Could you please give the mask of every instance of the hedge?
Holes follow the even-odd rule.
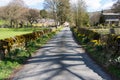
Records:
[[[0,40],[0,59],[6,58],[4,57],[12,51],[18,48],[19,48],[23,49],[27,47],[28,42],[33,41],[53,31],[51,30],[53,29],[45,29],[43,30],[31,33],[18,36],[7,38],[3,40]]]
[[[116,35],[110,34],[102,35],[94,31],[83,28],[78,28],[80,29],[74,28],[72,28],[73,34],[78,38],[80,42],[84,43],[88,43],[89,44],[87,45],[92,44],[94,47],[95,45],[98,50],[103,50],[104,52],[104,54],[100,54],[106,59],[106,62],[104,62],[107,66],[112,65],[117,65],[115,66],[120,67],[120,35]]]

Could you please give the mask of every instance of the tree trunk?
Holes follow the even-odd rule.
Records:
[[[13,20],[10,20],[10,26],[12,29],[13,25]]]

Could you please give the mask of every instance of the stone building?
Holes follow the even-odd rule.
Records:
[[[110,24],[110,25],[114,24],[115,25],[120,26],[120,13],[102,13],[106,24]]]

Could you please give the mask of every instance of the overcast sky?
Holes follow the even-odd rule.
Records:
[[[85,0],[87,7],[87,11],[91,12],[96,11],[107,9],[108,9],[112,6],[115,1],[116,0]],[[43,9],[43,4],[44,0],[24,0],[25,3],[31,8]],[[10,1],[12,0],[1,0],[0,1],[0,6],[3,6],[8,4],[9,2]],[[72,3],[76,1],[77,0],[71,0]]]

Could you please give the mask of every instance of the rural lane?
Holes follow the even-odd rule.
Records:
[[[15,80],[111,80],[110,76],[105,73],[99,66],[95,64],[95,62],[91,60],[89,56],[85,53],[84,49],[74,41],[72,34],[69,27],[67,27],[62,30],[55,36],[45,45],[37,51],[36,55],[35,55],[30,59],[28,61],[20,71],[16,73],[14,78],[12,79]]]

